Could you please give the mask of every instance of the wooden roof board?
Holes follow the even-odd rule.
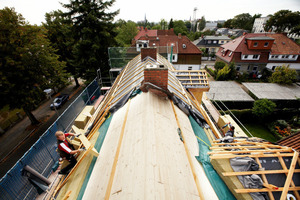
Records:
[[[177,131],[177,126],[173,111],[169,100],[162,99],[149,92],[140,94],[131,100],[123,140],[120,148],[120,152],[110,195],[111,198],[150,199],[159,198],[163,197],[167,199],[199,199],[198,193],[196,187],[183,145],[179,138]],[[106,191],[109,176],[111,175],[112,165],[122,124],[128,103],[118,111],[114,115],[101,150],[85,192],[83,199],[89,199],[102,198]],[[194,160],[193,161],[194,165],[197,165],[197,174],[202,174],[200,183],[204,193],[212,199],[217,199],[215,194],[208,181],[205,175],[194,156],[198,154],[198,150],[197,141],[192,130],[188,117],[176,107],[176,113],[177,113],[182,127],[182,131],[186,136],[186,142]]]

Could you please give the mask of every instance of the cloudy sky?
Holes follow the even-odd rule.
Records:
[[[151,22],[159,22],[162,18],[168,21],[172,18],[175,20],[186,20],[193,19],[194,12],[194,8],[197,8],[196,14],[196,18],[201,18],[201,16],[205,16],[206,20],[226,20],[232,18],[236,15],[243,13],[250,13],[251,15],[258,14],[262,14],[262,16],[266,16],[269,14],[273,14],[279,10],[286,9],[294,11],[300,11],[300,0],[204,0],[152,0],[148,1],[140,0],[117,0],[111,10],[114,11],[120,9],[120,14],[115,19],[131,20],[136,22],[144,19],[146,14],[147,20]],[[7,7],[14,7],[17,13],[22,14],[25,19],[31,24],[35,24],[39,25],[46,20],[44,18],[45,13],[59,9],[63,10],[63,9],[59,2],[68,3],[70,0],[0,0],[0,9]]]

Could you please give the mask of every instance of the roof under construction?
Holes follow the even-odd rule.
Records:
[[[201,106],[202,92],[210,90],[205,71],[176,71],[166,59],[150,50],[146,50],[130,61],[122,71],[94,114],[91,131],[87,137],[91,145],[86,145],[87,151],[77,158],[78,162],[69,174],[58,186],[55,193],[56,199],[63,199],[67,197],[71,199],[210,199],[251,199],[250,193],[266,192],[270,199],[286,198],[288,192],[299,199],[299,165],[298,153],[291,148],[278,146],[256,138],[247,138],[245,134],[240,134],[238,138],[221,138],[215,126]],[[236,163],[231,160],[238,157],[245,158],[253,158],[258,167],[254,172],[246,169],[234,171]],[[243,179],[250,174],[257,174],[260,178],[261,184],[253,184],[250,189]],[[279,162],[279,168],[273,169],[263,165],[264,159],[275,159]],[[267,177],[271,174],[282,177],[280,184]],[[84,132],[73,126],[73,132]],[[285,163],[288,156],[290,164]]]

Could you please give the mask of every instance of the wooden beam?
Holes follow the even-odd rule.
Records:
[[[291,183],[292,177],[293,176],[296,164],[299,154],[296,150],[294,153],[294,154],[290,167],[285,183],[284,188],[282,192],[280,200],[285,200],[288,192],[289,191],[289,187]]]
[[[119,139],[117,148],[116,153],[114,157],[114,161],[112,167],[111,173],[107,187],[105,195],[105,198],[106,200],[110,198],[111,191],[114,177],[118,160],[122,143],[125,130],[126,122],[127,122],[127,118],[129,110],[131,99],[129,99],[127,109],[126,107],[126,111],[122,127]]]
[[[263,170],[261,171],[250,171],[234,172],[223,172],[222,175],[225,176],[235,176],[244,175],[261,174],[274,174],[287,173],[290,171],[288,170]],[[294,173],[300,173],[300,169],[295,169]]]
[[[253,153],[261,152],[265,153],[272,152],[293,152],[293,150],[291,149],[271,149],[269,150],[263,149],[259,150],[249,150],[233,151],[216,151],[208,152],[209,155],[214,154],[229,154],[250,153],[250,152]]]
[[[247,155],[226,155],[214,156],[210,156],[211,159],[225,159],[239,157],[253,157],[251,158],[260,157],[278,157],[278,155],[276,154],[249,154]],[[295,154],[291,153],[288,153],[284,154],[280,154],[284,157],[291,157]]]
[[[245,193],[260,192],[274,192],[283,191],[284,188],[282,187],[277,188],[279,189],[271,189],[267,188],[257,189],[235,189],[235,192],[238,193]],[[300,187],[290,187],[289,186],[288,191],[295,191],[300,190]]]
[[[71,191],[68,191],[63,198],[63,200],[66,200],[70,197]]]
[[[277,152],[278,158],[282,167],[282,169],[287,170],[289,169],[287,168],[285,163],[280,153]],[[293,192],[296,197],[296,199],[300,199],[300,196],[298,191],[293,191]],[[293,181],[293,179],[291,182],[291,186],[294,187],[296,186]],[[285,173],[287,177],[288,173],[289,172]]]
[[[204,199],[203,193],[199,184],[200,182],[196,174],[194,164],[193,166],[192,158],[190,154],[189,150],[186,143],[184,142],[186,141],[185,138],[184,133],[182,132],[181,133],[183,139],[183,143],[187,156],[191,169],[194,179],[198,192],[199,196],[201,200],[205,200]],[[175,108],[175,107],[172,100],[170,100],[174,114],[178,127],[180,130],[183,131],[181,128],[177,115]]]
[[[76,126],[72,125],[72,127],[73,131],[77,134],[81,134],[77,137],[81,142],[84,147],[85,145],[86,150],[87,149],[91,146],[92,146],[92,145],[88,139],[87,139],[83,133],[83,130],[78,129]],[[91,152],[93,156],[98,157],[99,154],[95,148],[92,148]]]

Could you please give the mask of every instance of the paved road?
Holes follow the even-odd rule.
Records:
[[[32,112],[37,119],[42,123],[36,126],[32,126],[27,116],[21,121],[14,126],[3,134],[0,138],[0,179],[9,170],[40,137],[57,118],[56,112],[50,109],[51,99],[42,104],[39,108]],[[63,94],[69,94],[71,99],[64,104],[61,108],[57,110],[60,115],[76,97],[80,94],[84,87],[75,88],[75,84],[73,81],[72,84],[63,89],[60,93]]]

